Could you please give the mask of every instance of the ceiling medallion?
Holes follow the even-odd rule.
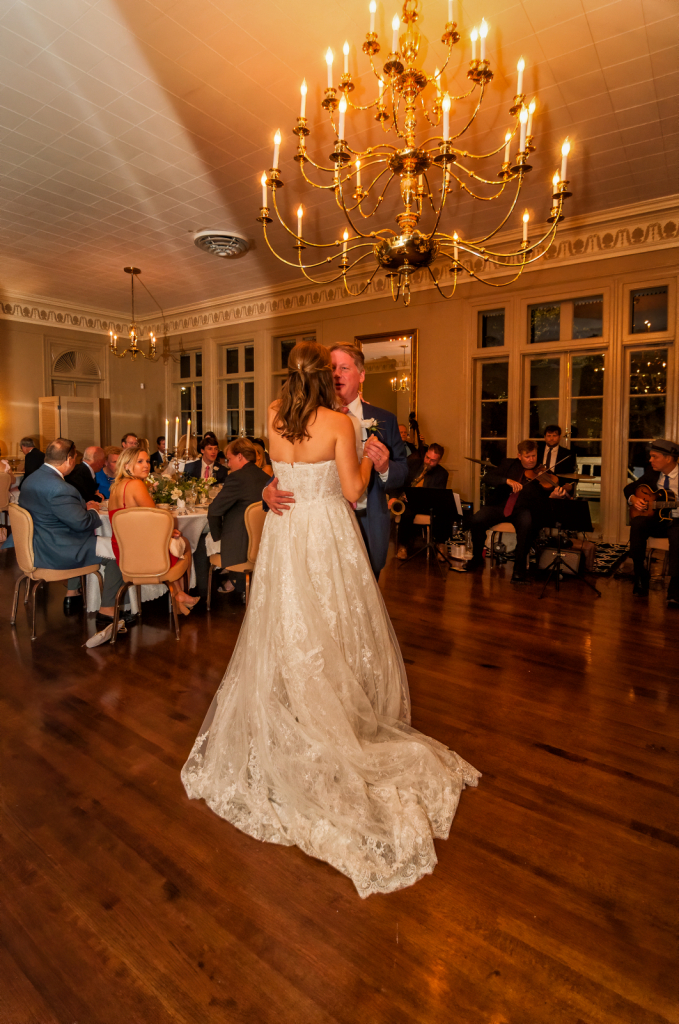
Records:
[[[525,177],[532,169],[529,159],[535,148],[532,126],[535,101],[527,105],[523,87],[524,60],[519,60],[517,89],[509,113],[512,120],[499,146],[479,155],[467,151],[459,140],[476,120],[494,75],[486,55],[487,23],[471,32],[471,55],[464,89],[444,92],[442,78],[460,37],[453,16],[453,0],[448,0],[448,21],[440,41],[449,49],[442,69],[429,76],[415,64],[422,39],[416,27],[422,0],[404,0],[402,15],[393,17],[391,49],[384,64],[376,60],[381,48],[375,29],[376,0],[370,0],[370,29],[362,46],[376,78],[377,97],[365,106],[355,105],[349,98],[355,87],[349,71],[349,43],[343,44],[344,68],[337,88],[333,83],[333,54],[329,48],[326,55],[328,78],[322,108],[326,110],[336,139],[329,166],[318,163],[307,153],[306,81],[302,82],[300,114],[293,132],[299,140],[295,158],[306,184],[332,193],[348,224],[341,239],[320,243],[303,236],[304,207],[298,206],[296,232],[281,216],[277,192],[283,185],[279,165],[281,133],[275,133],[273,167],[261,177],[262,197],[259,220],[269,249],[284,263],[299,268],[306,278],[321,285],[331,282],[310,277],[309,270],[333,265],[349,296],[363,293],[380,270],[386,272],[394,301],[409,303],[411,274],[426,269],[443,297],[452,298],[460,275],[466,274],[494,288],[514,282],[528,264],[539,260],[551,246],[563,214],[564,200],[570,196],[566,175],[569,141],[564,142],[560,169],[549,184],[549,226],[538,238],[528,239],[529,211],[522,213],[522,240],[518,246],[500,251],[487,243],[508,225],[517,206]],[[510,203],[499,212],[497,227],[478,238],[463,238],[455,231],[445,230],[448,197],[460,191],[484,202],[498,201],[506,192]],[[354,149],[347,143],[347,126],[355,113],[369,111],[383,133],[396,136],[396,145],[378,141],[363,151]],[[274,249],[269,238],[270,211],[269,192],[276,216],[293,241],[298,259],[287,259]],[[387,196],[394,196],[398,187],[403,210],[395,215],[397,229],[384,226],[369,230],[362,223],[377,215]],[[512,277],[501,283],[486,281],[475,267],[479,260],[495,268],[506,268]],[[346,278],[360,263],[368,267],[368,279],[354,289]],[[303,263],[302,252],[307,249],[334,251],[317,262]],[[469,100],[472,109],[459,118],[459,130],[450,124],[458,103]],[[447,294],[441,286],[444,272],[452,274],[452,290]],[[496,165],[502,159],[500,170],[481,173],[481,160]],[[329,176],[328,182],[313,180],[308,174]]]
[[[218,229],[203,229],[194,233],[194,244],[201,249],[222,258],[238,258],[246,254],[249,249],[249,243],[247,239],[234,231]]]

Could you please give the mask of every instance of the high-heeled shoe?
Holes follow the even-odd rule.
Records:
[[[175,600],[178,611],[185,615],[189,615],[191,611],[200,600],[200,596],[193,598],[189,598],[185,601],[181,601],[177,598]]]

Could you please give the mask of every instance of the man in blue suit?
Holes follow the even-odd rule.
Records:
[[[404,485],[408,476],[408,467],[405,449],[395,416],[391,413],[362,401],[359,391],[365,377],[363,350],[351,344],[338,344],[331,347],[332,363],[336,394],[342,403],[342,408],[352,419],[356,435],[359,459],[363,444],[370,433],[375,438],[371,445],[371,459],[374,455],[374,467],[368,488],[356,505],[356,515],[375,576],[378,577],[386,562],[389,541],[390,521],[386,492],[396,490]],[[283,511],[290,505],[284,500],[290,493],[279,491],[273,481],[263,492],[264,501],[274,512]],[[374,433],[370,421],[377,421]]]
[[[58,438],[47,447],[44,463],[26,481],[20,495],[20,505],[30,513],[34,526],[33,543],[35,564],[41,568],[64,569],[76,569],[103,562],[105,566],[105,578],[100,611],[97,616],[97,624],[104,625],[112,621],[115,596],[123,581],[116,560],[105,559],[97,555],[95,529],[102,525],[96,501],[86,503],[79,492],[65,480],[76,464],[76,445],[68,439]],[[79,593],[80,580],[77,576],[68,581],[68,589],[64,604],[64,610],[68,615],[81,606],[82,597]],[[125,615],[125,620],[129,625],[133,618]]]

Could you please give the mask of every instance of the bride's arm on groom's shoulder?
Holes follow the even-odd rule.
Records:
[[[356,452],[356,437],[353,424],[347,416],[337,417],[337,434],[335,450],[335,459],[343,495],[350,502],[358,501],[368,485],[373,467],[373,461],[365,455],[359,464]]]

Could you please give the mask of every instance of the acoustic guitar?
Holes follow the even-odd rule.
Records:
[[[672,518],[668,511],[679,508],[679,503],[671,490],[660,489],[655,491],[647,484],[643,484],[635,489],[635,497],[644,499],[645,507],[637,509],[630,505],[630,518],[635,518],[639,516],[651,516],[658,510],[660,520],[668,520]]]

